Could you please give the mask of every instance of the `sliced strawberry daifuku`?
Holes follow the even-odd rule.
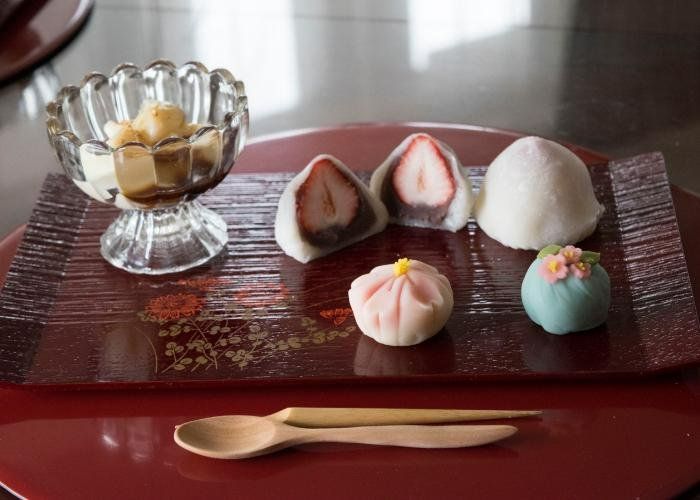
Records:
[[[408,205],[417,206],[438,207],[450,202],[454,196],[455,190],[455,181],[447,161],[432,138],[420,135],[414,138],[400,158],[392,174],[392,183],[395,192],[401,202]]]
[[[417,133],[406,138],[373,173],[370,183],[370,190],[383,201],[389,213],[391,222],[402,225],[435,228],[457,231],[466,225],[473,201],[471,184],[455,153],[446,145],[425,133]]]
[[[301,262],[307,262],[342,248],[383,230],[388,222],[388,215],[381,201],[375,197],[351,170],[334,157],[327,155],[320,155],[310,162],[288,185],[280,198],[275,224],[275,237],[278,244],[286,254]]]
[[[299,188],[296,194],[296,204],[297,218],[300,227],[307,239],[316,240],[320,243],[333,244],[342,230],[349,226],[358,215],[361,202],[359,190],[353,182],[328,159],[323,158],[311,164],[311,169],[309,175]]]

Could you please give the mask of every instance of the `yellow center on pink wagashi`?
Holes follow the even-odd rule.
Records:
[[[401,276],[407,273],[410,267],[410,259],[406,258],[400,258],[394,263],[393,268],[394,275],[397,277]]]

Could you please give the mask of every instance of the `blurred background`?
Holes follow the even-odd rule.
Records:
[[[108,72],[124,60],[142,65],[156,58],[168,58],[178,64],[197,59],[210,68],[225,67],[245,82],[250,101],[251,135],[258,136],[292,129],[371,121],[416,121],[462,123],[515,130],[578,144],[618,158],[659,149],[665,154],[672,182],[700,194],[700,1],[509,0],[473,1],[447,0],[358,0],[350,2],[315,0],[95,0],[28,0],[37,15],[76,4],[86,12],[84,19],[69,18],[78,28],[57,52],[23,73],[6,78],[0,89],[0,237],[27,219],[47,171],[60,171],[45,137],[44,106],[63,84],[77,84],[88,71]],[[11,48],[15,57],[43,40],[47,33],[27,22],[20,35],[11,22],[0,27],[0,63]]]

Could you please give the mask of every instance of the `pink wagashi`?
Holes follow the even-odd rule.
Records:
[[[367,274],[361,276],[354,280],[348,293],[350,303],[357,325],[364,334],[383,344],[395,346],[408,346],[417,344],[433,336],[443,328],[451,314],[454,305],[453,292],[448,279],[433,267],[417,260],[399,259],[396,263],[377,267]]]

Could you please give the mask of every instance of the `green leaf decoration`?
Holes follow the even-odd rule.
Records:
[[[600,253],[589,251],[583,251],[580,258],[580,261],[586,263],[590,264],[591,266],[599,263],[600,259]]]
[[[548,255],[551,255],[556,254],[560,251],[562,247],[558,245],[549,245],[540,250],[540,251],[537,256],[537,258],[542,259]]]

